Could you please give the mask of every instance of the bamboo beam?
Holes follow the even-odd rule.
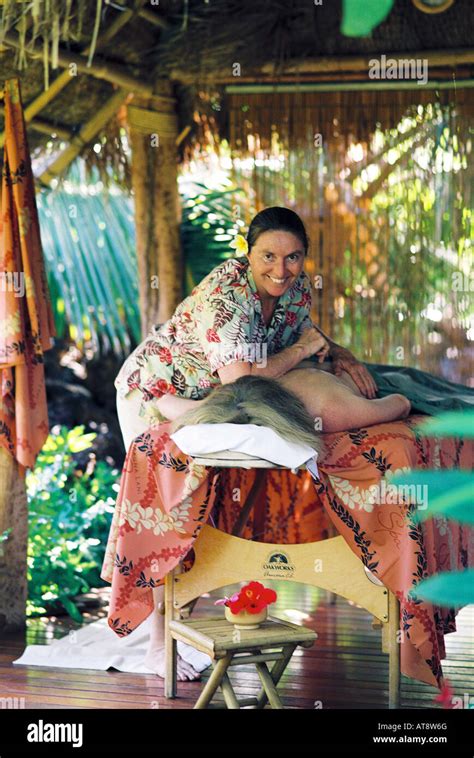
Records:
[[[309,83],[259,84],[226,85],[225,90],[226,94],[257,94],[295,92],[327,92],[350,91],[390,91],[413,90],[422,91],[426,90],[474,88],[474,78],[466,79],[430,80],[422,86],[417,84],[416,80],[408,80],[385,81],[381,82],[369,81],[324,82],[326,83],[314,82]]]
[[[49,135],[56,134],[61,139],[68,141],[72,139],[73,133],[71,130],[63,126],[59,126],[48,120],[36,118],[30,125],[33,130]],[[0,114],[4,116],[5,110],[5,106],[0,106]]]
[[[45,171],[40,175],[39,179],[44,183],[49,184],[56,177],[64,172],[69,165],[83,149],[96,135],[100,130],[117,111],[128,95],[127,90],[120,90],[115,93],[99,111],[83,126],[78,134],[73,137],[71,143]]]
[[[43,108],[50,102],[71,82],[72,78],[69,69],[61,73],[50,85],[48,89],[40,94],[37,98],[24,109],[24,116],[26,124],[30,123]],[[99,37],[95,48],[99,50],[113,38],[137,13],[146,0],[137,0],[134,9],[130,9],[121,13]],[[91,49],[90,44],[79,54],[86,59]],[[0,137],[0,148],[4,142],[4,132]],[[3,99],[3,91],[0,95],[0,99]],[[49,59],[53,58],[50,54]]]
[[[292,75],[303,76],[307,75],[328,74],[334,75],[351,72],[368,72],[370,60],[380,58],[381,52],[375,52],[362,56],[326,56],[314,59],[303,59],[290,61],[276,69],[273,62],[266,63],[245,73],[245,81],[252,80],[256,82],[262,82],[266,77],[277,80],[284,76]],[[428,61],[428,67],[456,67],[474,63],[474,49],[430,50],[392,52],[386,55],[387,59],[420,59]],[[185,83],[190,83],[206,77],[201,74],[193,72],[183,68],[177,67],[170,72],[170,78]],[[237,78],[230,72],[222,70],[209,72],[208,78],[214,83],[222,83],[235,84]],[[244,77],[239,77],[240,82]]]
[[[283,72],[299,74],[303,72],[312,74],[324,72],[363,71],[368,70],[370,61],[379,58],[382,53],[378,52],[360,56],[327,56],[316,59],[303,59],[291,61],[281,67]],[[474,63],[474,48],[466,49],[462,48],[449,50],[425,50],[392,52],[385,54],[387,59],[416,59],[427,60],[429,66],[456,66]],[[261,74],[273,74],[275,68],[273,63],[266,63],[261,68]]]
[[[95,58],[95,63],[88,66],[82,54],[77,54],[61,50],[58,54],[58,63],[62,68],[76,67],[77,71],[114,84],[133,92],[137,92],[145,96],[151,96],[153,93],[153,85],[131,75],[125,67],[121,65],[108,63],[103,60]],[[4,38],[4,43],[10,47],[16,49],[20,49],[20,45],[19,38],[11,34],[6,34]],[[33,59],[43,59],[44,56],[43,51],[36,50],[29,53]]]
[[[150,23],[165,30],[171,29],[171,24],[167,20],[153,12],[147,9],[141,9],[138,13],[139,16]]]
[[[101,33],[97,41],[96,50],[103,48],[108,42],[112,40],[123,27],[136,17],[140,15],[142,8],[149,0],[136,0],[132,7],[122,11],[113,21],[106,30]],[[86,50],[80,53],[82,55],[87,56],[91,50],[89,45]]]

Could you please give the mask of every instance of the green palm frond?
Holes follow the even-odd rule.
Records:
[[[44,255],[56,326],[59,337],[70,336],[79,347],[89,342],[94,350],[111,350],[118,354],[130,353],[132,341],[140,341],[140,316],[138,306],[138,284],[132,200],[121,193],[105,195],[84,195],[79,188],[75,191],[45,191],[40,193],[37,201]]]
[[[428,501],[423,509],[412,513],[410,518],[415,522],[422,522],[433,517],[441,517],[464,524],[470,525],[474,524],[474,475],[471,470],[459,469],[437,470],[415,470],[393,476],[390,481],[391,485],[404,487],[425,485],[428,492]],[[409,594],[414,599],[420,598],[444,607],[460,606],[474,602],[474,568],[466,568],[466,570],[442,572],[424,579],[413,588]],[[474,411],[470,412],[448,412],[435,418],[428,419],[417,427],[417,431],[423,436],[437,435],[441,437],[451,436],[468,438],[473,436],[474,420]]]
[[[189,294],[193,287],[217,265],[226,259],[235,256],[235,251],[228,246],[240,229],[238,221],[234,216],[234,206],[243,200],[243,190],[233,187],[225,189],[211,190],[203,184],[194,182],[192,187],[198,190],[188,194],[184,192],[182,200],[183,210],[181,228],[181,237],[185,267],[185,295]]]

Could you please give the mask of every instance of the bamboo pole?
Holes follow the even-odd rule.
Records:
[[[149,138],[130,125],[129,132],[132,157],[131,166],[131,175],[134,200],[135,234],[139,289],[139,302],[141,321],[142,336],[146,337],[149,318],[148,313],[148,299],[150,295],[149,282],[150,284],[149,263],[152,256],[152,252],[156,247],[155,232],[152,220],[152,201],[154,194],[153,177],[150,172],[148,164],[148,152]]]
[[[154,25],[165,30],[171,29],[171,24],[165,19],[154,12],[147,9],[141,9],[138,13],[139,16],[153,25]]]
[[[36,131],[49,135],[55,134],[60,138],[66,141],[69,141],[73,135],[72,131],[66,128],[59,126],[45,119],[35,119],[31,124],[31,128]],[[4,115],[5,111],[5,107],[0,105],[0,114]],[[3,134],[0,139],[3,141]]]
[[[369,69],[369,64],[371,60],[380,58],[380,53],[372,53],[362,56],[327,56],[311,59],[291,60],[276,68],[273,62],[266,63],[253,69],[249,75],[238,79],[242,82],[261,82],[265,77],[270,82],[279,82],[286,76],[343,75],[354,73],[367,73]],[[448,50],[405,50],[385,54],[387,59],[406,60],[416,59],[427,60],[430,71],[434,68],[449,69],[462,66],[470,66],[474,61],[474,48],[461,48]],[[187,83],[202,80],[202,72],[194,71],[177,66],[170,72],[170,78]],[[207,76],[209,80],[216,84],[235,84],[235,77],[223,70],[215,70]],[[407,82],[391,82],[396,86]],[[451,76],[452,71],[448,71],[447,75]]]
[[[352,71],[366,71],[369,66],[369,62],[375,58],[380,57],[380,53],[370,53],[362,56],[324,56],[314,59],[306,59],[292,60],[283,65],[278,73],[310,73]],[[428,67],[439,66],[456,66],[474,63],[474,49],[461,48],[446,50],[424,50],[388,52],[386,59],[417,59],[428,60]],[[272,74],[274,70],[274,64],[270,62],[262,65],[260,69],[261,74]]]
[[[151,96],[153,93],[153,85],[129,74],[125,66],[117,64],[112,64],[96,58],[96,62],[88,66],[82,54],[73,53],[62,50],[58,55],[57,59],[58,63],[61,67],[71,69],[117,85],[130,91],[139,93],[145,96]],[[20,49],[20,45],[19,38],[11,34],[6,34],[4,38],[4,44],[15,49]],[[43,59],[44,55],[42,51],[35,50],[29,53],[33,59]],[[49,57],[51,60],[51,53]]]
[[[281,81],[284,76],[296,75],[299,77],[307,75],[324,74],[343,74],[357,72],[367,72],[369,68],[369,62],[374,59],[380,58],[380,53],[376,52],[361,56],[323,56],[319,58],[292,60],[282,64],[276,72],[274,62],[270,62],[254,68],[241,81],[253,80],[258,82],[267,77],[269,81]],[[474,48],[462,48],[460,49],[438,50],[399,51],[387,53],[385,58],[399,60],[416,59],[427,60],[429,69],[437,67],[457,67],[474,63]],[[202,78],[202,73],[188,70],[177,66],[170,72],[170,78],[187,83],[195,81]],[[213,71],[209,77],[213,83],[235,83],[235,78],[223,69]]]
[[[132,151],[132,181],[135,203],[136,244],[139,275],[140,308],[143,337],[147,334],[152,325],[166,321],[170,317],[182,298],[182,259],[179,234],[179,201],[177,187],[177,155],[176,146],[179,138],[176,112],[171,107],[157,108],[155,98],[145,99],[137,97],[127,109]],[[170,83],[163,83],[159,97],[170,92]]]
[[[46,184],[50,184],[52,180],[65,171],[70,164],[84,148],[117,111],[120,106],[124,101],[128,94],[126,90],[118,90],[107,102],[93,117],[89,122],[83,126],[78,134],[74,136],[70,144],[46,170],[39,176],[39,180]]]
[[[156,195],[154,199],[155,209],[155,234],[158,245],[155,255],[158,263],[159,291],[158,311],[152,310],[149,315],[153,323],[163,323],[169,319],[182,299],[182,283],[183,267],[179,229],[179,204],[176,141],[177,130],[167,139],[163,139],[155,159],[155,183]]]
[[[357,80],[350,80],[340,81],[333,80],[322,82],[267,83],[257,84],[247,82],[241,79],[244,83],[237,85],[225,85],[225,94],[254,94],[304,92],[335,92],[354,91],[358,92],[367,91],[407,91],[416,90],[417,92],[429,90],[458,90],[462,88],[474,88],[474,78],[459,78],[453,79],[451,75],[451,79],[444,80],[440,79],[429,80],[421,89],[416,80],[377,81]]]
[[[26,124],[30,123],[43,108],[49,103],[73,80],[69,69],[64,71],[52,82],[47,90],[43,92],[31,103],[24,110],[24,118]],[[120,14],[98,38],[96,46],[96,50],[102,49],[137,13],[146,0],[137,0],[136,7],[132,10],[129,9]],[[79,54],[85,58],[89,55],[91,48],[90,44]],[[4,132],[0,136],[0,147],[4,142]],[[3,91],[0,94],[0,100],[4,98]],[[56,133],[60,136],[58,129],[55,128]],[[38,131],[43,131],[39,127]]]

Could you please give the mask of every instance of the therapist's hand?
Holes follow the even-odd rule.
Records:
[[[368,369],[359,361],[355,357],[349,350],[340,346],[336,346],[331,348],[330,354],[333,359],[333,371],[336,376],[340,375],[343,370],[349,374],[363,395],[369,399],[376,399],[377,386]]]
[[[305,357],[308,358],[313,355],[317,356],[320,363],[324,361],[329,352],[330,348],[328,342],[315,327],[309,327],[302,332],[298,339],[296,344],[303,346],[305,349]]]

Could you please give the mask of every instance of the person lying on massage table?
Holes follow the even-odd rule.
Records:
[[[333,342],[310,322],[311,299],[309,278],[303,273],[303,263],[309,246],[302,220],[291,210],[279,207],[266,209],[257,215],[250,226],[248,235],[247,278],[255,283],[256,291],[254,321],[260,316],[259,344],[251,330],[245,330],[238,323],[232,331],[232,322],[224,323],[224,339],[211,333],[208,339],[216,339],[220,351],[211,351],[221,356],[217,360],[217,373],[221,384],[230,383],[242,376],[249,375],[275,379],[299,398],[311,416],[321,420],[320,429],[325,432],[337,432],[400,419],[409,415],[411,403],[404,395],[396,393],[382,398],[376,398],[376,385],[370,373],[349,351]],[[293,287],[300,293],[298,306],[303,313],[303,319],[298,328],[289,329],[289,346],[272,352],[270,339],[275,331],[280,331],[282,322],[291,325],[297,318],[292,310],[282,310],[283,300]],[[166,419],[172,420],[207,400],[188,400],[177,394],[164,393],[155,406]],[[271,353],[265,361],[250,360],[256,356],[242,354],[238,340],[232,341],[236,332],[244,332],[247,340],[254,340],[254,347],[264,344]],[[215,322],[219,324],[230,315],[226,309],[234,308],[234,321],[243,316],[230,298],[219,311],[221,303],[217,301],[215,309]],[[315,355],[321,365],[308,360]],[[231,361],[222,361],[226,350]]]
[[[319,429],[324,432],[340,431],[405,418],[410,412],[410,400],[398,393],[382,398],[376,398],[377,387],[369,371],[350,351],[331,340],[311,321],[311,282],[303,267],[309,244],[304,225],[297,213],[283,207],[269,207],[257,214],[251,222],[241,256],[228,259],[214,268],[181,303],[166,323],[152,329],[147,337],[126,360],[115,381],[119,419],[127,448],[131,440],[155,422],[175,419],[206,401],[216,387],[233,382],[243,375],[250,375],[276,380],[298,397],[312,417],[320,419]],[[146,663],[159,675],[164,677],[164,643],[163,616],[153,613],[154,627]],[[200,675],[178,655],[178,679],[194,679]],[[163,590],[162,586],[153,590],[155,606],[162,609]],[[316,355],[319,364],[303,362]]]

